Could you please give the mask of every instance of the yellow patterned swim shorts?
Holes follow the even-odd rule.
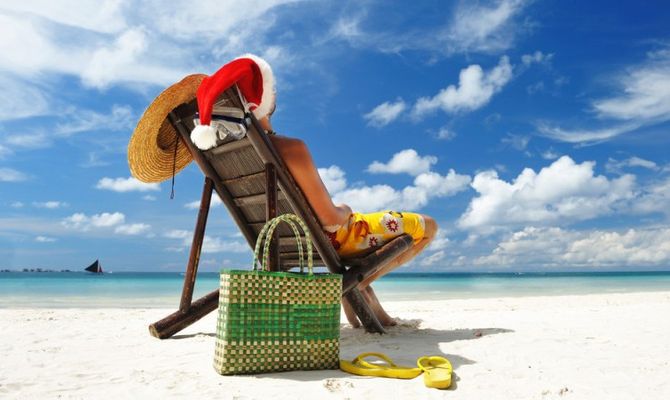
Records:
[[[372,213],[353,213],[349,218],[348,222],[334,232],[325,232],[339,255],[343,257],[351,257],[364,253],[368,250],[382,245],[394,238],[404,233],[411,235],[416,245],[423,238],[425,231],[425,219],[418,213],[385,211]]]

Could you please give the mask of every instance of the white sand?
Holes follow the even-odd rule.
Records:
[[[149,336],[146,325],[173,311],[165,309],[0,309],[0,398],[32,399],[209,398],[316,399],[341,398],[364,399],[405,399],[428,398],[473,399],[670,399],[670,292],[576,296],[404,302],[386,304],[390,312],[404,321],[384,336],[366,334],[345,325],[342,330],[341,355],[345,359],[367,351],[383,351],[399,363],[412,364],[419,355],[442,354],[450,359],[455,369],[453,387],[446,391],[425,388],[421,377],[410,381],[352,376],[339,371],[290,372],[255,376],[221,377],[212,368],[215,321],[214,312],[172,339],[161,341]]]

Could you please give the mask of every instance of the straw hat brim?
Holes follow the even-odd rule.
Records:
[[[196,97],[197,89],[206,75],[202,74],[194,74],[185,77],[179,82],[172,85],[158,95],[143,114],[133,133],[128,146],[128,161],[131,174],[140,181],[150,183],[161,182],[169,178],[187,166],[192,160],[192,156],[184,143],[177,142],[180,136],[167,118],[168,114],[178,106],[193,101]]]

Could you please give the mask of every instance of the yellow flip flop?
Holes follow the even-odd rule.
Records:
[[[340,369],[351,374],[366,376],[381,377],[403,379],[412,379],[421,374],[421,369],[397,365],[388,357],[381,353],[375,353],[371,352],[361,354],[350,362],[345,360],[340,360]],[[364,359],[368,357],[376,357],[386,363],[374,364],[369,362]]]
[[[427,387],[441,389],[447,389],[451,384],[451,377],[453,369],[450,363],[446,358],[438,356],[426,356],[418,359],[417,362],[418,367],[424,372],[424,382]]]

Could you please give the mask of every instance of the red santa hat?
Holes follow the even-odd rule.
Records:
[[[200,150],[206,150],[216,146],[217,137],[217,129],[210,126],[213,106],[220,95],[226,90],[236,84],[239,90],[247,104],[247,108],[253,112],[255,117],[259,119],[267,115],[273,110],[275,101],[274,77],[270,65],[260,57],[250,54],[246,54],[223,66],[214,74],[208,77],[204,78],[197,91],[197,96],[200,124],[195,127],[191,133],[191,140]]]

